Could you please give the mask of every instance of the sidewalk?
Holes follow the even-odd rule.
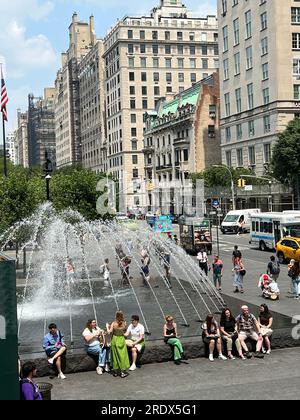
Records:
[[[99,377],[95,372],[80,373],[68,375],[66,380],[44,378],[39,380],[53,383],[52,400],[117,400],[121,401],[132,400],[187,400],[191,399],[200,400],[209,399],[213,400],[220,399],[224,400],[231,399],[269,399],[276,400],[291,399],[300,400],[300,370],[294,367],[300,365],[300,353],[298,348],[286,350],[274,350],[270,356],[260,359],[225,361],[215,360],[213,363],[204,358],[191,360],[177,367],[173,362],[145,365],[133,372],[126,379],[116,378],[106,373]]]

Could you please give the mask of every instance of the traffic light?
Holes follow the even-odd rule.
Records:
[[[244,188],[246,184],[245,180],[241,178],[238,180],[238,187],[240,188]]]

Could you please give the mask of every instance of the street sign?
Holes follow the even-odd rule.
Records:
[[[212,211],[211,210],[210,215],[216,215],[216,211]]]
[[[212,205],[212,206],[214,209],[218,209],[220,207],[220,203],[219,200],[213,200]]]
[[[253,190],[253,186],[251,185],[245,185],[244,190],[245,191],[252,191]]]

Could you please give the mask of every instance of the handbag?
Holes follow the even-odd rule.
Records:
[[[246,275],[246,271],[244,268],[243,270],[239,270],[241,271],[239,272],[241,276],[245,277],[244,276]]]

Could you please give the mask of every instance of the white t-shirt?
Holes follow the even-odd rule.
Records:
[[[143,334],[144,336],[145,331],[144,326],[139,323],[138,324],[135,328],[131,323],[129,326],[127,330],[127,334],[128,333],[131,335],[127,338],[134,340],[132,341],[136,341],[140,339]]]
[[[92,333],[87,327],[83,332],[82,335],[83,337],[87,337],[93,334],[97,331],[99,332],[102,330],[98,327],[94,329],[92,329]],[[84,339],[86,345],[90,347],[94,347],[93,346],[99,345],[99,338],[97,337],[95,337],[90,341],[87,343]]]
[[[205,251],[203,252],[200,251],[197,256],[197,260],[198,259],[200,263],[206,263],[208,260],[207,253]]]

